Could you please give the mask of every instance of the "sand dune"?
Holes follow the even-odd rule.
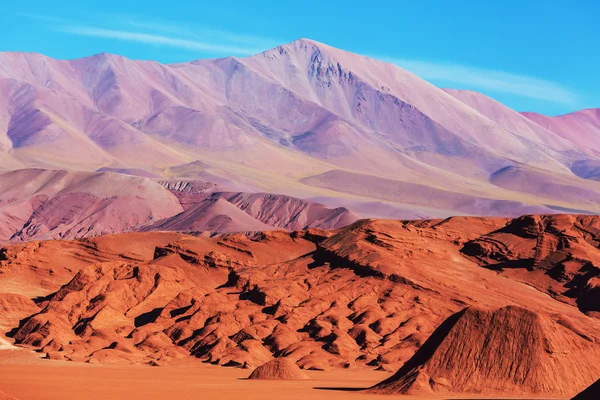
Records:
[[[250,375],[248,379],[259,380],[294,380],[311,379],[303,372],[302,372],[294,362],[284,358],[279,358],[270,361],[256,368]]]

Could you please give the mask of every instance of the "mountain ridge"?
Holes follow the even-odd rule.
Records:
[[[163,182],[144,177],[106,172],[80,172],[57,170],[27,169],[0,173],[0,242],[18,242],[36,240],[87,238],[100,235],[133,231],[172,230],[214,235],[235,232],[252,232],[274,230],[298,230],[310,228],[338,228],[356,221],[359,217],[345,208],[330,208],[318,203],[276,194],[233,192],[223,192],[219,186],[205,182],[187,180]]]
[[[294,197],[339,199],[340,203],[355,203],[360,210],[372,202],[387,201],[391,215],[417,209],[414,202],[407,204],[384,187],[359,195],[351,180],[346,181],[347,189],[318,187],[309,183],[319,176],[337,170],[411,184],[417,183],[429,189],[414,193],[420,203],[427,203],[427,193],[433,188],[483,199],[516,201],[513,216],[538,206],[543,213],[559,207],[600,213],[600,206],[572,196],[565,200],[536,191],[522,191],[523,184],[500,187],[491,179],[495,173],[507,167],[519,168],[524,182],[543,176],[547,181],[572,181],[572,186],[600,193],[595,180],[600,174],[600,153],[590,150],[582,141],[543,126],[483,95],[443,90],[394,65],[352,53],[308,39],[302,39],[244,58],[229,57],[163,65],[155,61],[139,61],[105,53],[64,62],[34,53],[0,53],[0,93],[0,150],[3,154],[0,169],[28,168],[127,171],[151,177],[170,178],[184,177],[213,181],[240,191],[280,193]],[[451,204],[439,204],[427,217],[444,217],[462,212]],[[505,215],[497,211],[475,207],[472,215]]]

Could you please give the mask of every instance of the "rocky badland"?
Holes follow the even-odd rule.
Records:
[[[267,375],[297,376],[292,365],[307,370],[357,369],[366,368],[396,372],[391,377],[368,391],[375,393],[475,393],[493,395],[569,396],[594,383],[600,373],[600,325],[598,301],[600,218],[592,216],[523,216],[517,219],[457,217],[444,220],[414,221],[362,220],[340,230],[270,231],[252,236],[235,234],[211,238],[165,232],[131,233],[71,241],[36,241],[6,247],[2,253],[0,280],[3,329],[17,346],[29,348],[50,359],[85,362],[163,365],[191,357],[213,364],[254,369],[277,358],[292,363],[282,367],[263,367]]]

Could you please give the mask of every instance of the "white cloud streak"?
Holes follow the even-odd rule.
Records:
[[[83,25],[79,26],[70,26],[60,25],[53,28],[57,31],[74,35],[93,37],[118,40],[160,46],[164,46],[193,51],[209,52],[223,54],[234,55],[250,55],[265,50],[247,46],[238,46],[233,44],[221,43],[214,43],[202,41],[172,37],[159,34],[153,34],[123,30],[109,29]]]
[[[252,55],[279,45],[277,41],[257,36],[219,30],[203,26],[194,27],[162,21],[140,19],[135,17],[102,15],[91,20],[75,22],[52,16],[23,12],[17,12],[17,16],[47,23],[47,28],[58,32],[72,35],[101,38],[157,46],[161,46],[195,52],[210,53],[222,55]]]
[[[206,27],[194,27],[162,21],[142,19],[130,16],[104,16],[101,21],[93,22],[89,21],[79,24],[56,17],[29,13],[16,13],[20,16],[50,23],[48,28],[67,34],[116,40],[156,46],[162,46],[194,52],[209,53],[224,55],[252,55],[277,46],[282,42],[257,36],[224,31]],[[499,93],[564,104],[577,105],[580,99],[576,94],[558,83],[538,78],[500,71],[450,63],[380,57],[374,57],[392,63],[438,85]]]
[[[265,49],[275,47],[281,44],[280,42],[263,37],[246,34],[241,34],[205,27],[200,27],[192,28],[183,26],[179,26],[163,22],[158,22],[127,18],[123,20],[129,25],[135,28],[153,30],[151,31],[159,32],[197,39],[217,41],[254,47],[259,47]]]
[[[579,99],[576,94],[559,84],[554,82],[533,77],[500,71],[447,63],[435,63],[416,60],[396,59],[387,59],[386,61],[391,62],[425,79],[437,83],[456,85],[475,90],[485,90],[498,93],[503,93],[528,98],[572,105],[577,104]]]
[[[61,18],[56,17],[47,15],[42,15],[33,13],[23,12],[16,12],[15,15],[29,19],[53,23],[67,23],[68,21]]]

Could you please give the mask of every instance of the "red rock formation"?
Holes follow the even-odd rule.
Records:
[[[346,367],[367,367],[396,371],[408,361],[445,319],[466,307],[493,308],[513,306],[531,309],[506,319],[514,329],[521,329],[518,321],[527,321],[530,338],[547,338],[558,349],[563,345],[577,352],[580,364],[589,367],[589,374],[600,374],[597,358],[600,324],[594,313],[581,314],[576,300],[558,292],[569,292],[572,280],[585,279],[593,290],[593,270],[585,265],[595,265],[598,217],[543,216],[517,219],[473,218],[458,217],[445,220],[419,221],[363,220],[337,231],[267,232],[251,236],[195,237],[169,232],[132,233],[72,241],[31,242],[5,248],[0,263],[0,293],[21,294],[35,303],[11,311],[12,326],[6,328],[18,345],[31,347],[54,359],[100,362],[167,363],[176,358],[192,356],[214,364],[254,368],[274,358],[286,357],[304,369],[328,369]],[[547,267],[552,259],[559,262],[569,255],[578,262],[570,281],[557,280]],[[465,327],[472,329],[476,321],[500,318],[492,313],[474,311]],[[546,373],[552,362],[532,364],[531,377]],[[494,269],[494,265],[509,256],[516,268]],[[534,346],[536,360],[545,360],[543,354]],[[562,356],[558,350],[554,357],[560,362]],[[541,262],[533,263],[537,253]],[[544,240],[537,240],[542,230]]]
[[[393,376],[370,389],[372,393],[424,394],[473,393],[489,395],[566,395],[577,391],[595,379],[597,373],[595,365],[600,357],[600,348],[594,343],[566,327],[536,313],[521,307],[509,306],[490,311],[473,308],[467,308],[453,315],[444,321],[406,364]]]
[[[598,288],[598,281],[600,274],[600,220],[593,216],[557,215],[553,216],[526,216],[510,221],[505,227],[488,233],[466,243],[461,251],[472,258],[481,265],[513,278],[525,280],[533,286],[564,302],[577,305],[581,311],[593,316],[600,316],[600,292]]]

